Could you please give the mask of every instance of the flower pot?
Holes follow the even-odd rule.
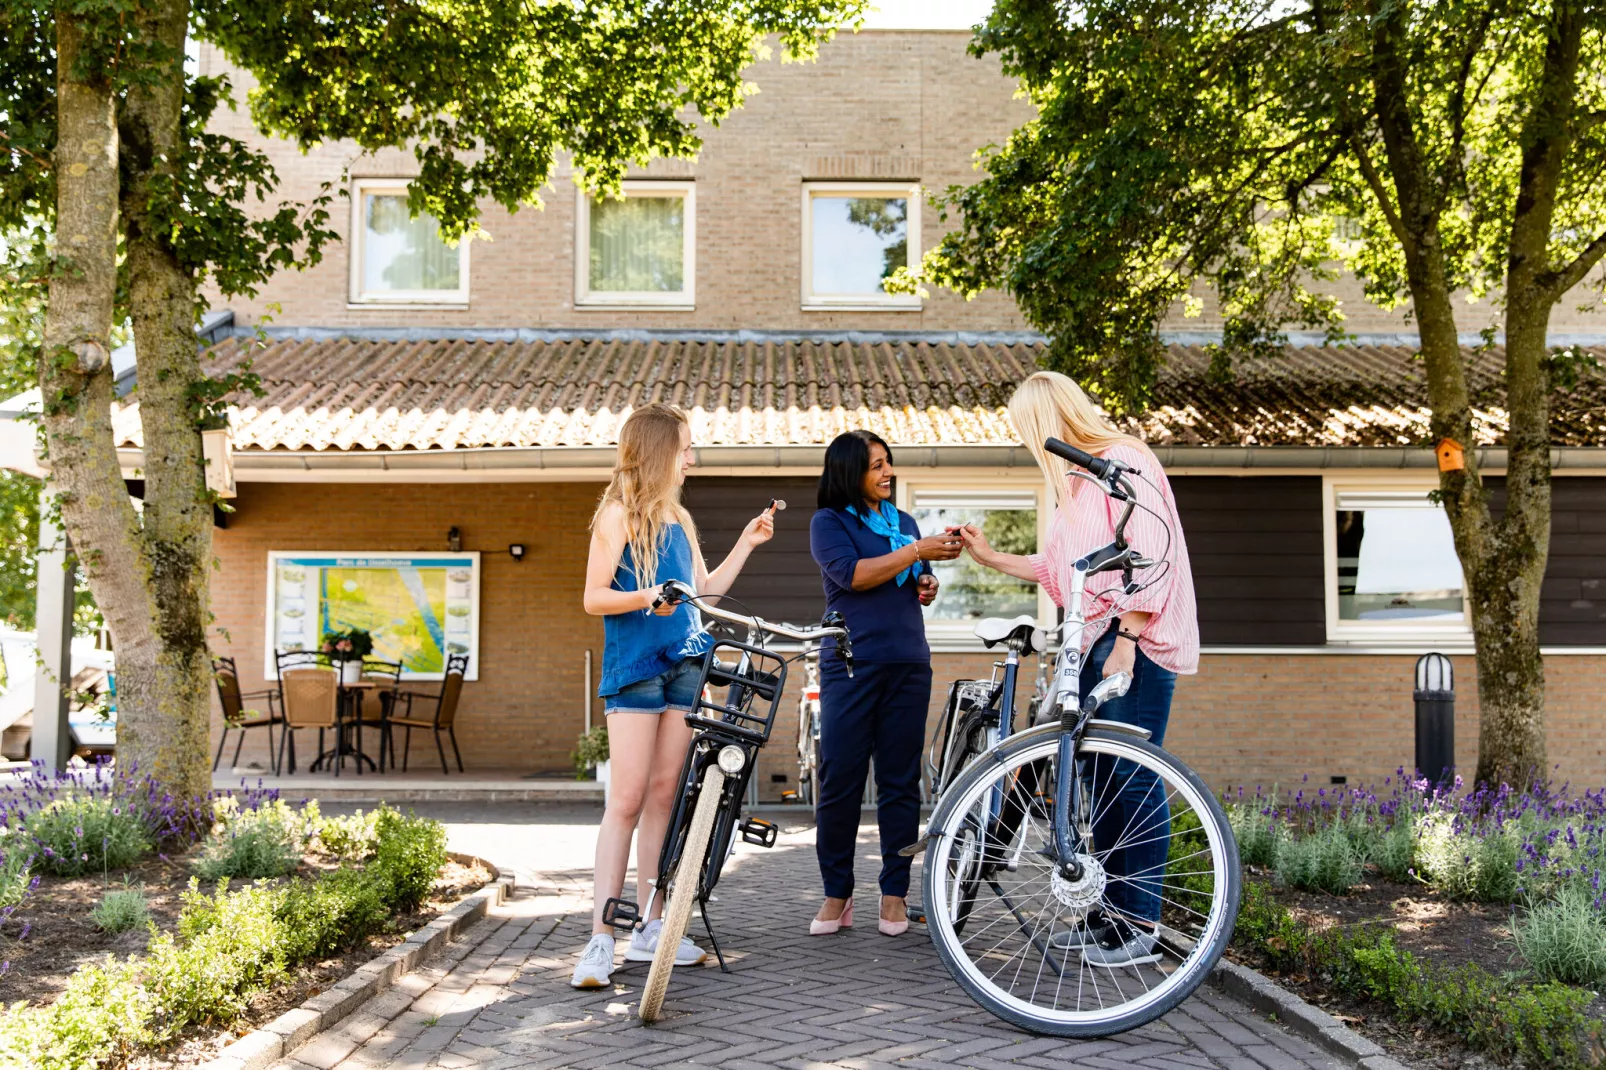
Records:
[[[362,674],[362,662],[358,660],[347,660],[339,663],[340,683],[347,685],[360,682]]]

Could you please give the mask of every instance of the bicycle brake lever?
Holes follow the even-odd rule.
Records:
[[[1105,678],[1090,691],[1083,701],[1081,710],[1085,714],[1091,714],[1111,698],[1121,697],[1127,694],[1133,681],[1132,674],[1122,671]]]

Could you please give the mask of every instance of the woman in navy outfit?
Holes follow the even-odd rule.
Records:
[[[894,472],[890,450],[880,437],[862,430],[839,435],[828,447],[810,531],[811,551],[822,572],[827,609],[844,615],[856,658],[853,678],[829,641],[821,651],[820,785],[816,811],[818,859],[826,898],[810,928],[816,936],[851,927],[854,866],[861,801],[872,755],[875,768],[882,863],[879,931],[894,936],[907,930],[906,898],[912,861],[897,852],[918,839],[920,758],[933,676],[921,609],[936,597],[938,583],[927,562],[952,560],[960,554],[963,540],[953,531],[922,538],[913,518],[892,506]]]

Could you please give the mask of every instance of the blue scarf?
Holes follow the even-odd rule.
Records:
[[[890,502],[883,500],[877,512],[866,515],[853,506],[848,506],[846,511],[862,520],[874,534],[889,538],[893,553],[917,540],[901,531],[898,511]],[[918,562],[908,567],[897,575],[896,580],[897,585],[902,586],[911,576],[916,574],[920,567]]]

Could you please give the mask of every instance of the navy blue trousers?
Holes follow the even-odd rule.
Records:
[[[821,685],[820,796],[816,808],[817,854],[826,897],[846,898],[853,894],[855,857],[862,798],[872,754],[874,758],[882,866],[880,876],[881,894],[902,897],[908,893],[912,860],[897,853],[918,839],[920,812],[920,765],[933,676],[929,663],[856,663],[854,678],[849,679],[840,658],[822,659]]]
[[[1154,774],[1126,760],[1100,756],[1094,760],[1092,774],[1093,839],[1096,851],[1109,853],[1102,859],[1108,874],[1107,899],[1115,909],[1134,919],[1156,922],[1160,919],[1162,887],[1170,841],[1170,815],[1166,787]],[[1132,684],[1127,694],[1100,707],[1097,717],[1131,724],[1150,730],[1152,743],[1163,745],[1176,678],[1174,673],[1152,662],[1140,648],[1135,657]],[[1117,639],[1112,627],[1090,650],[1080,677],[1081,693],[1085,694],[1102,679],[1102,668]]]

